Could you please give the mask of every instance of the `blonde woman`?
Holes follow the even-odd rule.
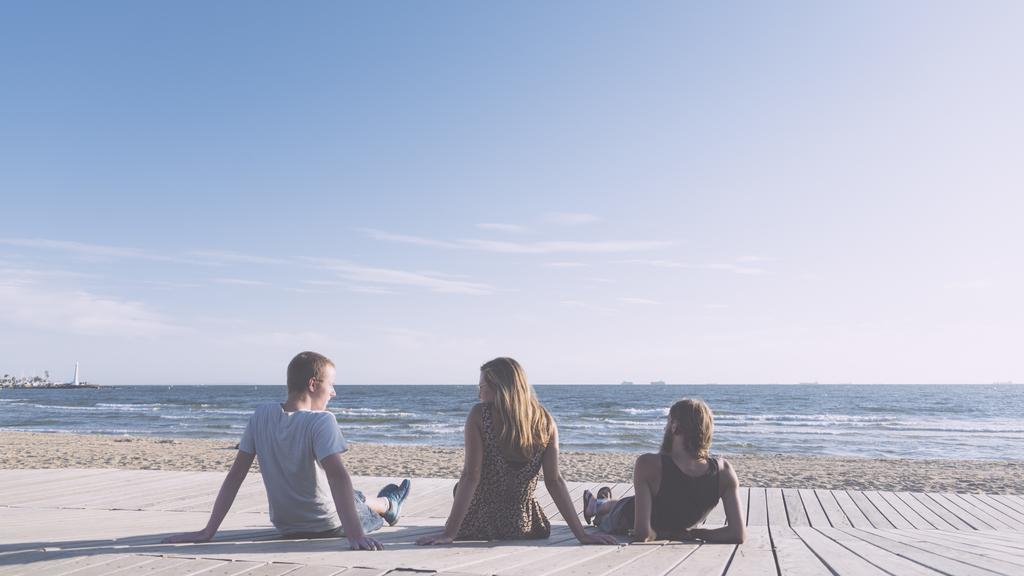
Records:
[[[710,408],[701,400],[686,399],[675,403],[670,410],[660,451],[642,455],[636,460],[634,472],[635,496],[615,500],[610,498],[610,491],[593,498],[589,491],[584,491],[584,515],[588,523],[596,516],[596,523],[605,533],[626,534],[632,529],[635,540],[695,538],[715,543],[743,543],[746,533],[738,496],[738,481],[735,471],[726,460],[711,457],[709,453],[713,429],[713,417]],[[696,528],[720,500],[723,504],[727,525],[716,529]]]
[[[465,461],[460,480],[456,487],[453,506],[443,532],[421,537],[417,544],[446,544],[458,540],[533,539],[549,537],[550,523],[534,496],[539,471],[543,469],[547,489],[576,538],[583,544],[616,544],[617,540],[611,535],[586,533],[580,521],[558,468],[558,433],[554,420],[537,399],[522,367],[512,358],[498,358],[482,365],[479,383],[479,403],[470,410],[465,427]]]

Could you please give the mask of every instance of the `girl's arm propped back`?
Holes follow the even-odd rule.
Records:
[[[465,456],[463,469],[455,495],[455,499],[443,532],[424,536],[417,540],[417,544],[423,545],[430,544],[445,544],[453,542],[457,536],[480,481],[483,462],[483,445],[482,408],[478,403],[471,410],[467,418],[464,430]]]
[[[721,528],[713,529],[693,529],[689,531],[689,535],[709,542],[722,543],[742,544],[745,540],[746,532],[744,519],[740,507],[738,478],[734,470],[728,462],[723,459],[721,462],[720,481],[721,498],[726,516],[727,525]]]
[[[634,527],[634,541],[647,541],[654,540],[657,536],[651,526],[651,516],[654,488],[653,483],[660,478],[660,456],[656,454],[644,454],[637,458],[634,469],[634,490],[635,494]]]

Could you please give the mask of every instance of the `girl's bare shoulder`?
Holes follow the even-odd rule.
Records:
[[[660,473],[661,467],[661,455],[657,453],[646,453],[638,457],[635,464],[635,471],[638,473]]]

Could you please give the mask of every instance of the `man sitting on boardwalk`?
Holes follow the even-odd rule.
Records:
[[[406,479],[398,486],[391,484],[384,487],[375,499],[366,500],[361,492],[354,490],[340,455],[349,448],[333,414],[325,410],[330,399],[334,397],[335,367],[331,360],[314,352],[301,352],[289,363],[287,374],[288,397],[284,404],[272,403],[259,405],[250,418],[234,462],[218,493],[209,521],[203,530],[171,536],[163,541],[169,543],[210,541],[216,533],[257,455],[268,498],[271,523],[287,538],[319,538],[347,536],[352,549],[381,550],[383,544],[365,534],[380,528],[385,521],[390,525],[397,523],[402,504],[409,492],[410,482]]]

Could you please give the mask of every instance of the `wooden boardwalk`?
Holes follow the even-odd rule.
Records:
[[[35,575],[273,576],[373,576],[413,574],[543,576],[758,574],[771,575],[960,575],[1024,575],[1024,497],[1017,495],[945,494],[861,491],[745,488],[741,491],[748,524],[748,541],[741,546],[675,542],[585,547],[577,545],[541,484],[538,495],[553,523],[552,536],[544,541],[487,543],[469,542],[440,547],[415,547],[416,537],[440,528],[451,506],[453,479],[415,479],[399,525],[374,534],[388,547],[384,552],[352,552],[344,539],[281,541],[270,527],[260,475],[251,473],[215,541],[197,545],[160,545],[166,534],[202,528],[224,475],[220,473],[113,470],[0,470],[0,576]],[[370,495],[393,478],[356,477],[355,486]],[[597,489],[597,484],[569,483],[578,508],[583,488]],[[711,513],[706,525],[721,525],[725,518],[720,508]],[[629,494],[630,484],[611,485],[616,496]]]

